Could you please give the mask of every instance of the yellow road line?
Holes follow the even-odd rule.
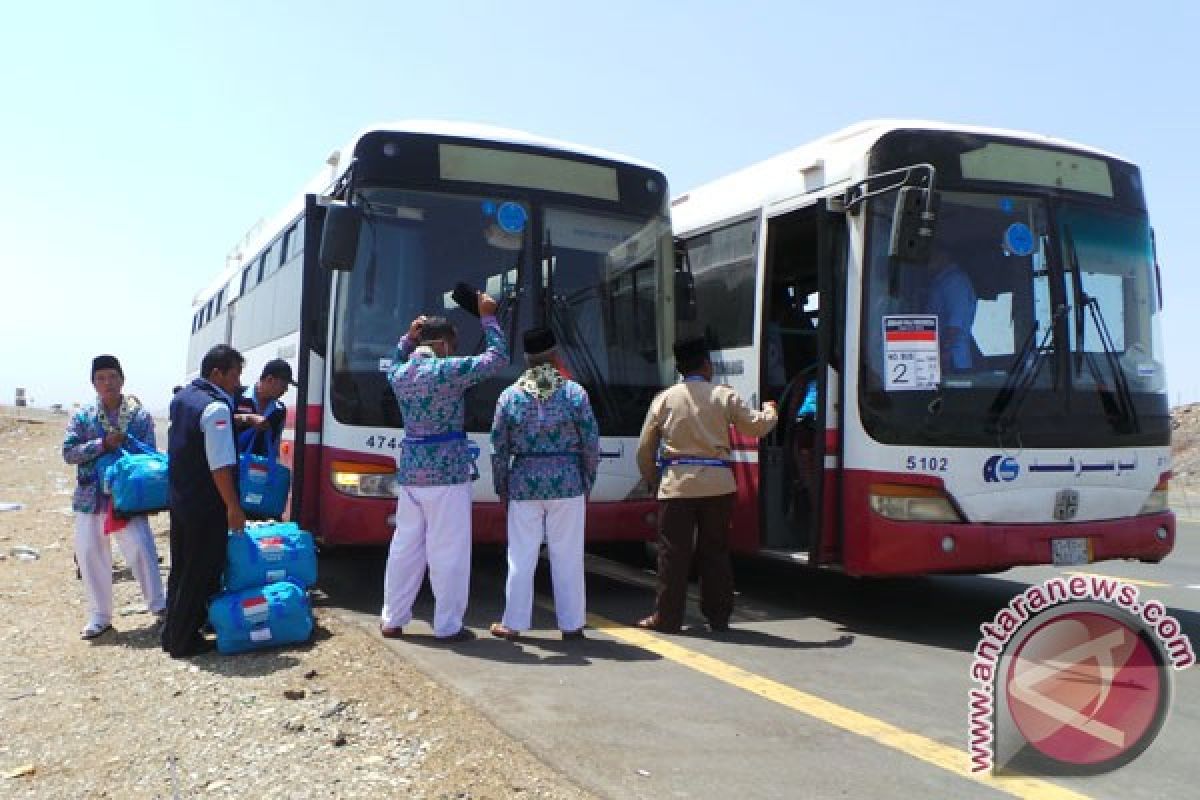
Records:
[[[1036,778],[974,774],[969,771],[969,759],[965,749],[946,745],[924,736],[906,731],[888,723],[678,645],[652,633],[593,614],[588,614],[589,625],[616,639],[651,652],[693,670],[791,709],[896,750],[957,775],[1017,797],[1053,800],[1087,800],[1087,796]],[[963,708],[965,730],[966,702],[964,697]]]
[[[1170,588],[1172,584],[1161,582],[1108,575],[1097,573],[1074,571],[1067,571],[1066,574],[1085,577],[1092,577],[1109,579],[1125,583],[1154,588]]]

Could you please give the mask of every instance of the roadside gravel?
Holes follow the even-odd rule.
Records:
[[[77,639],[85,615],[81,586],[75,578],[70,505],[73,472],[58,455],[67,417],[23,409],[20,422],[11,408],[0,409],[0,505],[19,502],[21,509],[0,512],[0,796],[24,798],[164,798],[189,797],[336,798],[586,798],[591,796],[543,764],[448,689],[416,669],[378,637],[328,609],[318,609],[316,637],[308,646],[229,657],[211,654],[180,662],[159,650],[156,623],[141,604],[136,583],[124,567],[116,569],[116,631],[90,643]],[[166,514],[151,517],[161,556],[167,558]]]

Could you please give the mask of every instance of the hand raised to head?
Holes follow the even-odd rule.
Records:
[[[407,335],[410,339],[419,340],[421,332],[425,323],[426,319],[425,315],[420,315],[411,322]]]
[[[485,292],[479,290],[478,295],[478,305],[480,316],[494,316],[498,308],[498,302]]]

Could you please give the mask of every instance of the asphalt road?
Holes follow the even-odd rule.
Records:
[[[652,574],[590,557],[588,581],[589,641],[562,642],[545,607],[536,610],[532,635],[514,643],[490,638],[485,628],[502,613],[504,570],[502,549],[476,551],[468,625],[480,635],[475,641],[446,646],[433,642],[427,623],[433,606],[426,586],[405,639],[388,646],[466,696],[550,764],[601,795],[614,798],[979,797],[1083,797],[1132,799],[1193,795],[1200,772],[1194,746],[1200,739],[1200,677],[1195,669],[1176,674],[1171,716],[1152,746],[1131,764],[1102,776],[980,783],[965,772],[969,671],[981,624],[1028,585],[1062,573],[1052,568],[1024,568],[993,576],[863,580],[765,562],[738,565],[739,594],[733,632],[710,635],[696,617],[681,636],[659,636],[629,627],[652,606]],[[1160,565],[1105,561],[1080,570],[1134,580],[1143,598],[1163,602],[1200,647],[1200,523],[1183,520],[1175,553]],[[322,560],[321,585],[331,604],[373,630],[377,625],[384,553],[359,551]],[[540,603],[549,597],[545,562],[539,569]]]

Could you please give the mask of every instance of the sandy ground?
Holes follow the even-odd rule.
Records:
[[[184,661],[170,660],[159,648],[154,618],[146,612],[135,581],[123,566],[115,570],[116,631],[89,643],[77,638],[86,617],[82,592],[73,567],[73,524],[69,501],[75,470],[62,462],[60,450],[67,417],[50,413],[4,408],[0,410],[0,503],[21,503],[21,509],[0,512],[0,796],[49,798],[254,797],[272,798],[365,797],[455,798],[584,798],[590,796],[537,760],[444,686],[415,669],[384,641],[326,609],[319,610],[317,634],[308,646],[229,657],[211,654]],[[151,517],[161,557],[167,556],[166,514]]]

